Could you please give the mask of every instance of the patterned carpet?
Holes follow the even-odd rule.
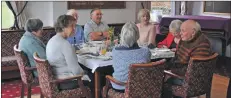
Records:
[[[21,84],[21,80],[15,80],[13,81],[2,81],[1,85],[2,87],[1,98],[11,98],[20,97],[21,87],[22,86],[18,84]],[[39,94],[40,94],[40,90],[39,86],[32,86],[32,95]],[[27,95],[27,91],[25,87],[24,95],[26,96]]]

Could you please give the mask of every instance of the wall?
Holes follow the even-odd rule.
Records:
[[[192,14],[194,15],[198,15],[209,16],[213,16],[226,18],[230,18],[230,16],[225,15],[227,16],[224,15],[220,15],[208,14],[204,14],[203,11],[203,1],[193,1],[193,10]],[[191,0],[191,2],[192,2],[192,1]]]
[[[53,2],[49,1],[50,2],[46,1],[48,2],[42,1],[29,1],[25,9],[26,12],[27,10],[27,17],[30,18],[38,18],[42,20],[44,24],[44,26],[53,26]]]
[[[67,11],[67,2],[65,1],[48,2],[44,1],[29,1],[26,10],[28,11],[28,15],[30,18],[35,17],[39,18],[44,22],[44,26],[53,26],[55,22],[59,15],[65,14]],[[131,21],[135,22],[136,8],[137,5],[135,4],[138,2],[128,2],[127,0],[126,4],[126,8],[124,9],[102,9],[103,14],[103,18],[102,20],[109,24],[116,23],[124,23],[130,21]],[[90,13],[91,9],[81,9],[83,10],[78,10],[79,16],[78,24],[83,25],[90,19]]]

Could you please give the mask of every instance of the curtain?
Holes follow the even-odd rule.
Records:
[[[24,26],[27,19],[26,14],[25,8],[27,4],[27,1],[7,1],[7,4],[9,8],[13,13],[15,18],[15,20],[13,28],[16,29],[23,29]]]
[[[181,12],[180,10],[181,13],[179,14],[184,15],[192,15],[193,7],[194,2],[192,1],[181,1]]]
[[[14,1],[16,5],[17,12],[18,18],[18,23],[19,27],[23,29],[24,26],[28,18],[27,16],[28,16],[26,12],[27,12],[26,9],[27,1]]]
[[[12,12],[14,16],[14,25],[9,29],[19,29],[18,23],[17,20],[17,15],[15,10],[13,9],[16,8],[12,6],[13,4],[12,5],[10,1],[6,1],[6,3],[8,7]]]

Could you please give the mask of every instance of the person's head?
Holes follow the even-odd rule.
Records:
[[[141,23],[146,24],[148,24],[150,19],[150,13],[148,9],[141,9],[138,13],[138,19]]]
[[[139,32],[138,27],[134,24],[136,23],[131,22],[127,22],[122,28],[120,38],[120,44],[128,47],[132,47],[137,41],[139,38]]]
[[[182,22],[181,20],[174,20],[170,23],[169,27],[169,31],[176,37],[180,37],[180,32],[181,30],[180,29]]]
[[[76,19],[76,23],[77,23],[79,15],[78,17],[78,13],[77,10],[73,9],[71,9],[67,11],[66,15],[68,15],[72,16]]]
[[[181,33],[180,31],[181,39],[184,41],[188,41],[194,38],[196,34],[200,32],[201,31],[201,27],[200,27],[199,23],[195,22],[197,21],[192,20],[188,20],[184,22],[183,22],[181,26]]]
[[[93,21],[97,24],[99,24],[101,22],[102,16],[103,15],[100,9],[98,8],[94,8],[96,9],[92,9],[90,13],[90,16]]]
[[[55,25],[55,31],[58,33],[63,33],[64,37],[66,38],[72,36],[74,34],[76,25],[76,19],[73,17],[69,15],[63,15],[59,16]]]
[[[32,33],[36,36],[40,38],[43,36],[43,22],[39,19],[33,18],[31,18],[27,20],[25,25],[25,29],[24,27],[25,31]]]

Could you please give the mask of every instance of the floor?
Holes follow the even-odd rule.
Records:
[[[227,89],[229,80],[229,78],[216,74],[214,74],[213,77],[212,87],[211,94],[211,98],[226,98]],[[38,98],[41,96],[39,95],[33,95],[32,98]],[[203,95],[198,98],[205,98],[205,95]]]

